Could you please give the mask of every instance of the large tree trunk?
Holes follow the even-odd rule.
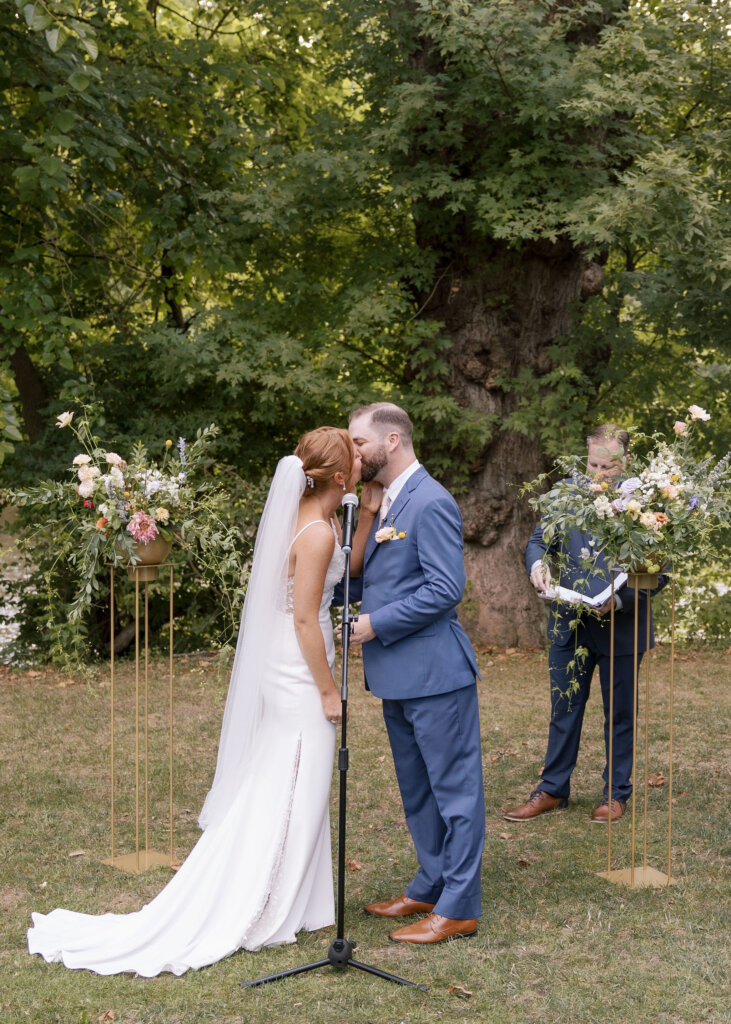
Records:
[[[37,440],[44,427],[44,421],[40,411],[45,406],[47,398],[44,384],[25,347],[21,344],[10,356],[9,360],[21,402],[23,418],[26,432],[31,443]]]
[[[602,268],[589,263],[566,242],[527,249],[494,251],[480,262],[478,253],[461,262],[454,261],[426,305],[425,315],[443,322],[451,340],[449,389],[461,405],[495,416],[498,422],[491,440],[471,472],[468,493],[460,502],[464,519],[465,550],[469,584],[462,612],[473,639],[510,645],[540,645],[544,638],[545,610],[533,592],[524,565],[525,543],[536,524],[534,513],[519,495],[520,486],[548,468],[539,438],[500,429],[521,402],[522,392],[508,381],[527,369],[532,377],[544,376],[552,367],[547,347],[569,331],[579,315],[580,300],[601,288]]]

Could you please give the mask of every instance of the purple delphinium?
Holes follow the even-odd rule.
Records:
[[[177,446],[179,453],[181,465],[185,465],[187,460],[186,451],[186,439],[182,436],[178,438]]]
[[[700,503],[700,498],[696,496],[692,496],[689,501],[689,507],[694,510]]]

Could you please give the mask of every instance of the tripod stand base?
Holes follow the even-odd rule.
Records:
[[[327,958],[282,972],[257,979],[240,983],[240,987],[256,987],[264,984],[328,966],[332,966],[336,968],[353,967],[394,983],[427,991],[427,986],[419,985],[389,973],[352,959],[353,946],[347,939],[337,938],[330,945]]]

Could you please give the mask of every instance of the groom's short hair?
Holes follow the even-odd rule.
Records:
[[[356,409],[350,414],[349,421],[361,416],[369,416],[371,425],[379,425],[398,432],[403,442],[408,445],[412,445],[413,425],[407,413],[401,408],[393,403],[383,402],[376,402]]]

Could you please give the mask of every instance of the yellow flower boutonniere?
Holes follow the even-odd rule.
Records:
[[[378,544],[392,541],[405,539],[406,535],[406,531],[397,531],[393,524],[393,517],[392,515],[390,524],[382,527],[376,532],[374,539]]]

